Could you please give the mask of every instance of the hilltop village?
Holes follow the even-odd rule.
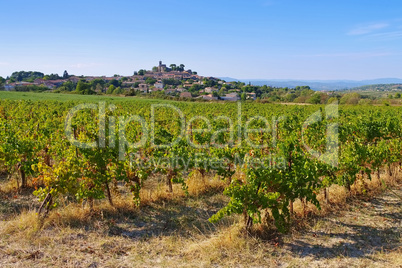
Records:
[[[140,69],[131,76],[125,76],[115,75],[112,77],[100,76],[81,76],[69,75],[66,70],[62,76],[55,74],[48,75],[38,72],[15,72],[11,76],[6,78],[3,86],[5,91],[36,91],[69,92],[83,94],[110,94],[130,96],[144,95],[155,96],[160,96],[163,94],[170,97],[191,99],[196,98],[207,100],[230,100],[235,101],[241,99],[241,88],[245,84],[235,82],[229,83],[214,77],[207,77],[201,76],[189,69],[184,69],[185,65],[170,64],[169,67],[160,61],[158,66],[154,66],[151,70]],[[246,94],[247,98],[256,99],[256,94],[251,92]]]
[[[284,87],[258,86],[236,81],[228,82],[215,77],[200,76],[197,72],[185,68],[184,64],[173,64],[167,65],[160,61],[158,65],[149,70],[143,69],[136,71],[130,76],[123,76],[116,74],[112,77],[100,76],[82,76],[70,75],[65,70],[62,76],[55,74],[46,75],[40,72],[26,71],[15,72],[7,78],[0,77],[0,90],[64,93],[90,95],[116,95],[130,97],[134,96],[139,97],[163,99],[198,101],[252,101],[320,104],[331,103],[335,100],[350,104],[368,103],[372,101],[356,93],[351,93],[342,95],[337,92],[318,92],[313,90],[308,86],[297,86],[293,88]]]

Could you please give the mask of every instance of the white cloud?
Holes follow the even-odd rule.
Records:
[[[389,24],[387,23],[374,23],[376,24],[362,25],[358,26],[348,32],[348,35],[362,35],[371,33],[377,30],[383,29],[389,26]]]
[[[370,39],[381,40],[393,40],[402,38],[402,31],[391,31],[393,32],[388,32],[372,34],[368,36]]]
[[[375,23],[357,26],[346,34],[353,36],[361,36],[364,40],[377,41],[384,41],[400,39],[402,38],[402,30],[401,32],[402,27],[400,24],[401,19],[394,19],[387,22],[379,23]]]
[[[10,64],[7,62],[0,62],[0,66],[6,66]]]

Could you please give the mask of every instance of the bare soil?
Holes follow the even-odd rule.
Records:
[[[39,204],[29,192],[0,194],[0,267],[196,267],[402,267],[402,242],[401,238],[402,222],[402,186],[400,184],[374,198],[366,197],[348,199],[343,209],[324,217],[316,216],[307,220],[301,220],[290,234],[280,235],[272,228],[266,237],[245,235],[238,216],[231,217],[218,224],[211,224],[206,220],[228,201],[223,195],[210,192],[197,197],[181,197],[154,202],[138,210],[134,209],[125,211],[99,210],[94,215],[83,209],[78,212],[76,208],[63,208],[52,213],[48,222],[38,227],[35,211]]]

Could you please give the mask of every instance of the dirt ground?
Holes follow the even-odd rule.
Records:
[[[303,231],[288,238],[289,240],[284,243],[283,249],[294,258],[299,258],[301,263],[306,263],[310,267],[402,267],[402,243],[401,239],[402,223],[402,201],[400,198],[402,191],[401,186],[391,192],[389,191],[377,197],[367,201],[359,200],[354,200],[348,210],[339,212],[335,215],[315,220],[315,224],[308,230]]]
[[[296,228],[289,234],[281,235],[272,230],[270,237],[247,236],[243,234],[240,218],[236,216],[228,218],[218,224],[211,224],[206,220],[227,202],[224,196],[212,193],[197,197],[185,198],[154,202],[139,210],[131,210],[119,213],[117,218],[111,210],[101,210],[95,215],[90,215],[84,210],[78,213],[76,207],[68,207],[50,214],[48,222],[39,228],[34,210],[38,204],[29,193],[0,195],[0,267],[193,267],[402,267],[402,242],[401,238],[402,222],[402,187],[400,184],[372,198],[353,198],[341,209],[324,217],[316,216],[308,220],[304,220],[303,227]]]

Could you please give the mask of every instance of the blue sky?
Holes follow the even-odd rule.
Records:
[[[84,75],[129,75],[141,68],[151,69],[160,59],[165,63],[183,64],[202,75],[255,79],[351,79],[356,80],[389,77],[402,78],[402,0],[377,1],[363,0],[336,1],[300,0],[253,0],[247,1],[211,0],[103,1],[75,1],[50,1],[46,0],[28,1],[14,0],[1,2],[0,29],[2,36],[0,44],[0,77],[10,75],[13,71],[30,70],[62,74],[65,69],[71,74]]]

